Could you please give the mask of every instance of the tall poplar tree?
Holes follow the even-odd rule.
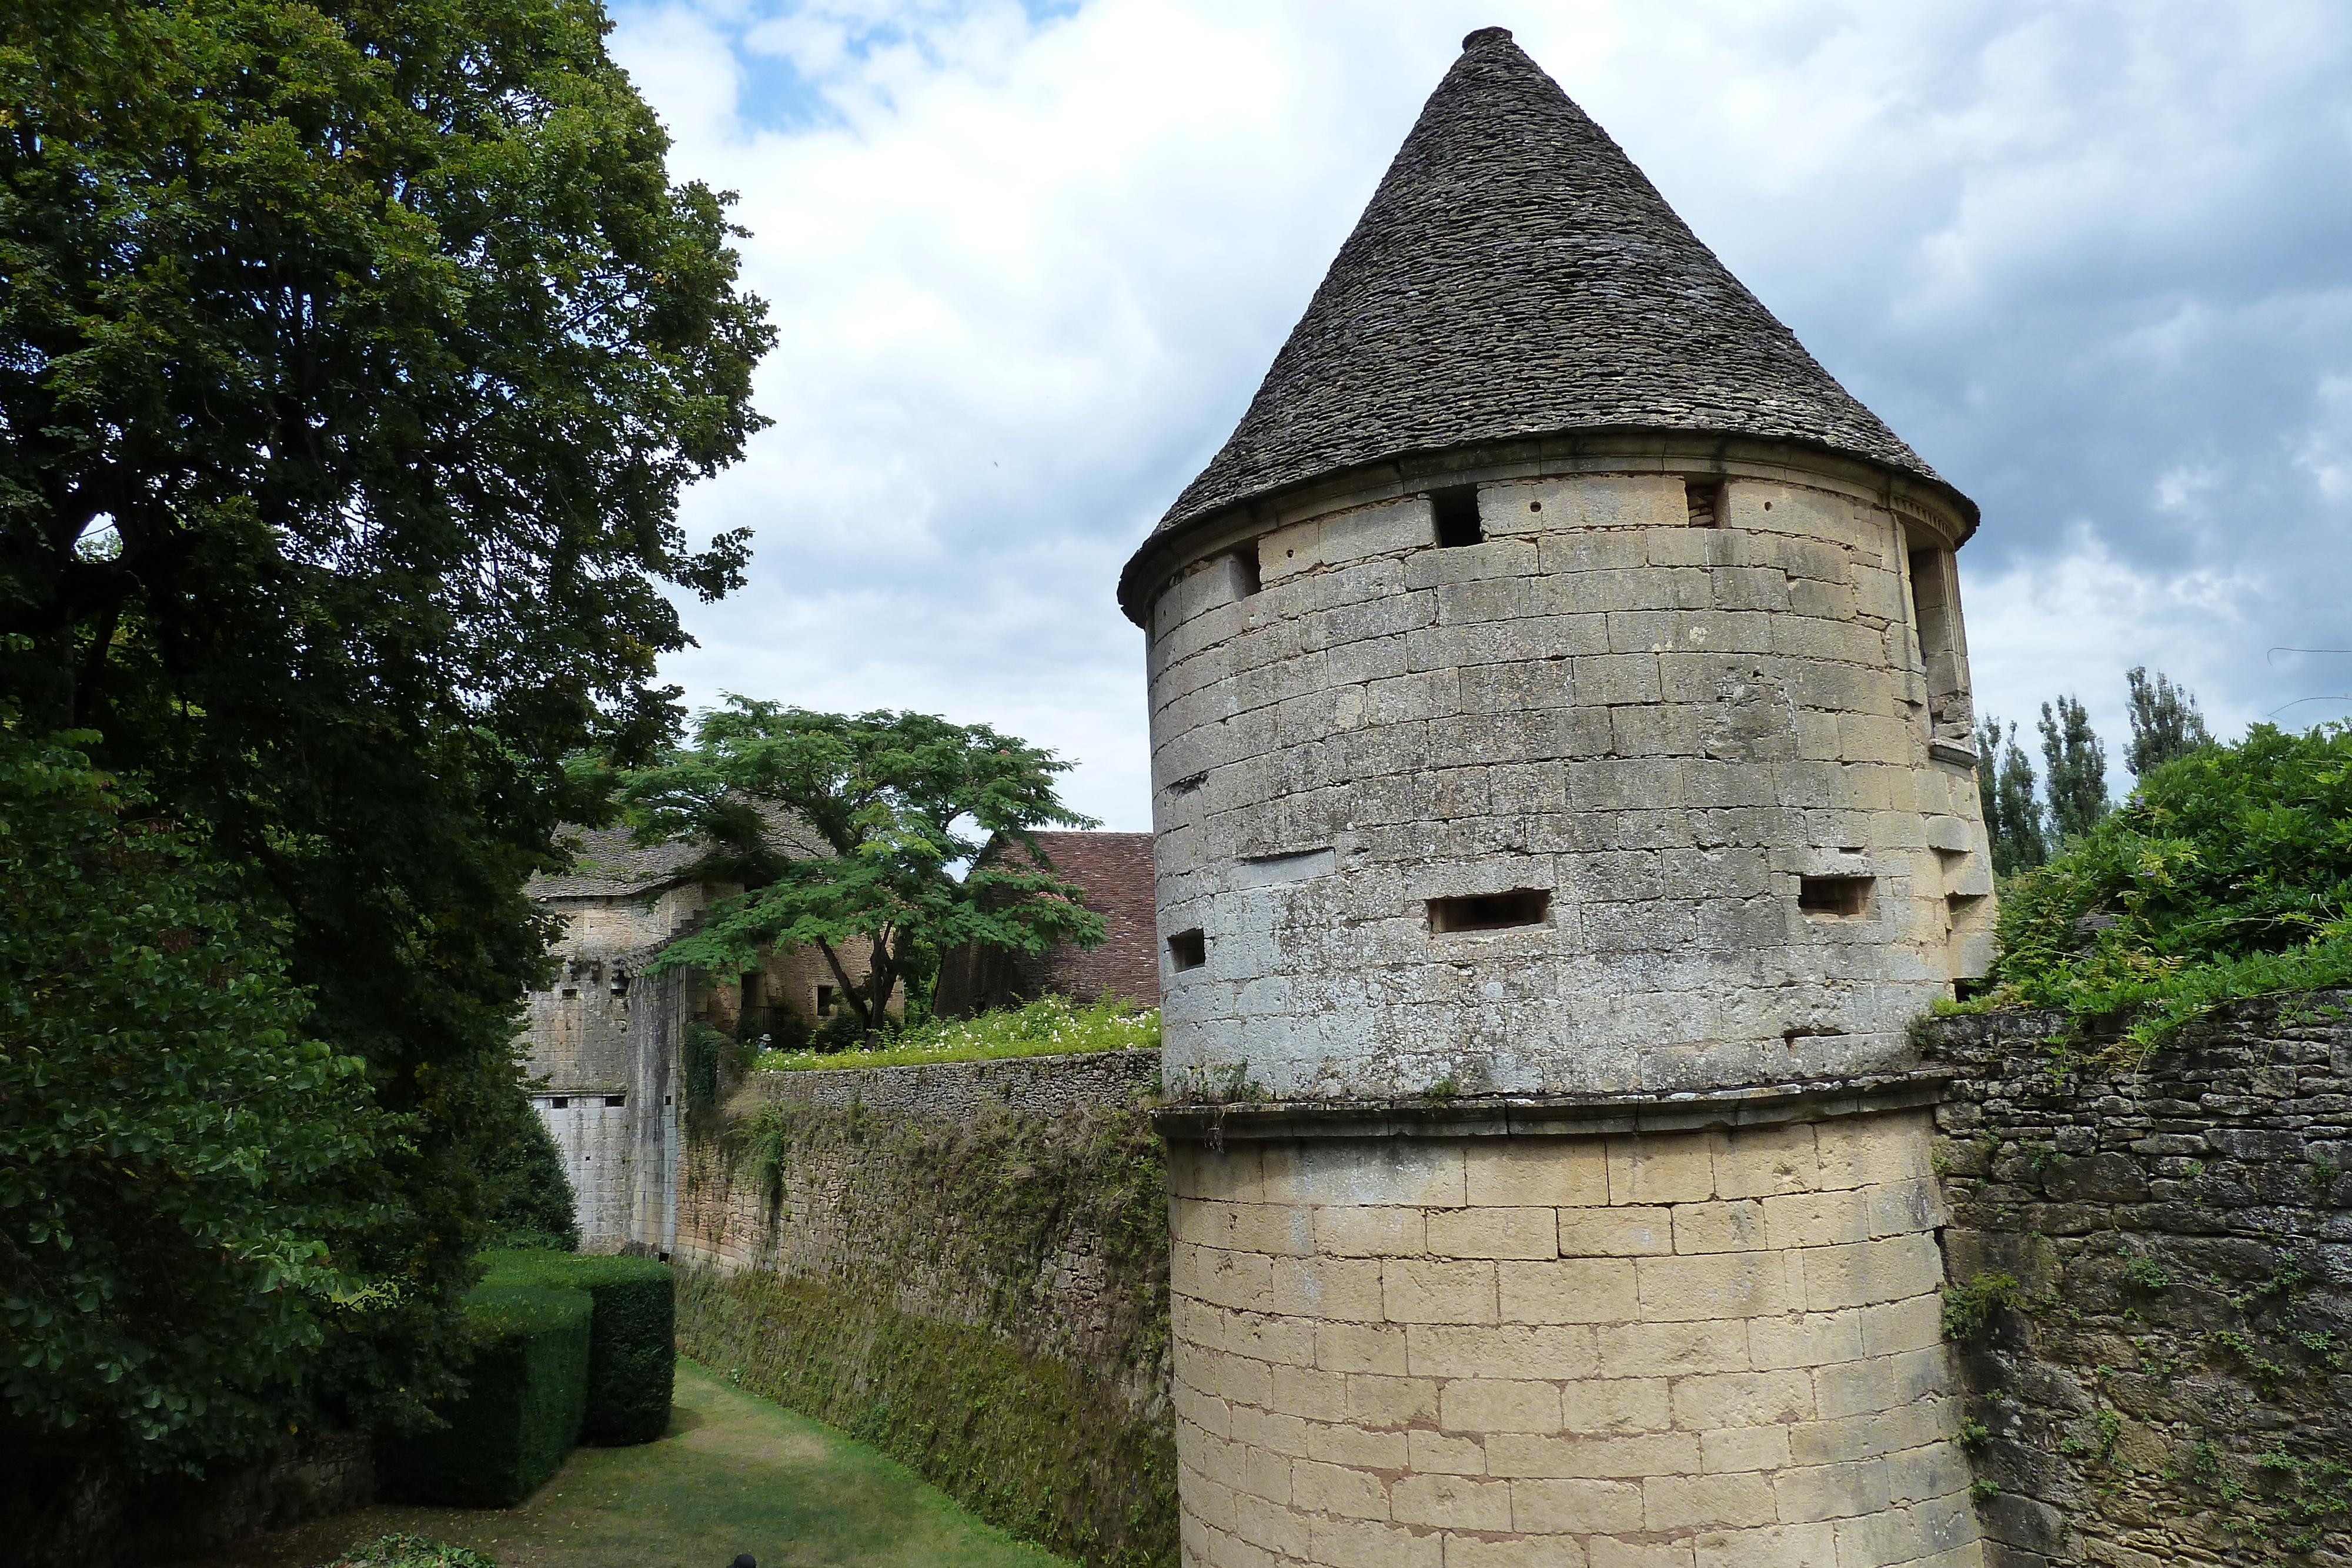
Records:
[[[322,1351],[349,1406],[376,1410],[445,1385],[455,1302],[488,1200],[467,1145],[511,1108],[514,1014],[548,934],[522,883],[558,861],[555,828],[604,811],[594,771],[565,772],[572,752],[638,758],[676,731],[675,693],[655,684],[656,658],[687,643],[667,589],[715,597],[740,581],[743,535],[691,549],[675,517],[680,487],[733,461],[760,421],[748,405],[751,368],[772,339],[761,301],[739,289],[724,196],[667,177],[665,132],[603,46],[609,22],[594,0],[16,0],[0,14],[0,679],[26,735],[76,731],[96,768],[131,778],[219,875],[206,886],[276,933],[289,983],[310,999],[305,1036],[366,1063],[365,1085],[394,1120],[380,1147],[382,1212],[343,1260],[401,1302]]]
[[[2142,778],[2163,764],[2213,743],[2193,695],[2158,672],[2151,681],[2144,666],[2137,666],[2126,672],[2127,708],[2132,737],[2126,758],[2126,766],[2136,778]]]
[[[2016,741],[2016,727],[1989,716],[1979,724],[1978,736],[1980,802],[1996,875],[2005,876],[2045,863],[2048,852],[2035,778],[2030,760]]]
[[[2040,724],[2052,837],[2061,842],[2089,831],[2108,811],[2104,746],[2091,726],[2085,707],[2073,695],[2062,695],[2042,706]]]

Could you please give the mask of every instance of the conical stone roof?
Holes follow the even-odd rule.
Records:
[[[1835,381],[1693,234],[1630,159],[1499,26],[1475,32],[1432,97],[1228,443],[1167,512],[1153,537],[1253,497],[1356,465],[1475,443],[1608,427],[1690,431],[1797,441],[1877,462],[1949,488],[1901,439]]]

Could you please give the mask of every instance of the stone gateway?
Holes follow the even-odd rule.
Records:
[[[1939,1197],[1927,1163],[1936,1080],[1919,1071],[1907,1024],[1986,967],[1993,892],[1974,773],[1967,659],[1953,561],[1978,510],[1830,376],[1687,229],[1631,162],[1498,27],[1468,37],[1230,440],[1127,565],[1118,592],[1148,639],[1171,1202],[1178,1447],[1187,1563],[1863,1567],[1980,1562],[1937,1308]]]

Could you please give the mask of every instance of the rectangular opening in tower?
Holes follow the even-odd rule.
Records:
[[[1952,552],[1940,547],[1908,550],[1906,563],[1915,627],[1928,702],[1928,723],[1931,737],[1972,743],[1973,716],[1967,692],[1966,653],[1958,619],[1958,585]]]
[[[1484,541],[1475,485],[1465,485],[1433,491],[1430,496],[1436,543],[1441,547],[1451,548],[1478,544]]]
[[[1202,967],[1206,962],[1205,936],[1202,929],[1195,928],[1172,934],[1166,939],[1173,967],[1179,971]]]
[[[1717,528],[1725,526],[1727,519],[1725,488],[1723,482],[1705,479],[1685,479],[1687,520],[1690,527]]]
[[[1251,540],[1225,558],[1228,581],[1234,598],[1237,600],[1255,596],[1263,587],[1257,540]]]
[[[1427,904],[1429,928],[1434,934],[1465,933],[1543,925],[1547,916],[1550,894],[1547,890],[1522,889],[1496,894],[1431,899]]]
[[[1799,907],[1808,916],[1822,918],[1855,918],[1866,916],[1870,911],[1874,878],[1866,876],[1806,876],[1800,879]]]

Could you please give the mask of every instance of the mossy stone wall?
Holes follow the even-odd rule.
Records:
[[[1933,1019],[1919,1031],[1931,1058],[1959,1072],[1938,1114],[1937,1160],[1948,1200],[1947,1331],[1963,1342],[1970,1449],[1990,1568],[2086,1563],[2139,1568],[2189,1563],[2352,1563],[2352,1005],[2332,992],[2235,1005],[2141,1060],[2053,1012],[2015,1012]]]
[[[1090,1564],[1173,1564],[1177,1554],[1173,1427],[1168,1402],[1167,1201],[1160,1145],[1145,1099],[1157,1071],[1072,1058],[871,1071],[872,1106],[851,1073],[767,1074],[743,1093],[688,1146],[679,1217],[678,1348],[747,1387],[844,1429],[899,1458],[987,1520]]]

